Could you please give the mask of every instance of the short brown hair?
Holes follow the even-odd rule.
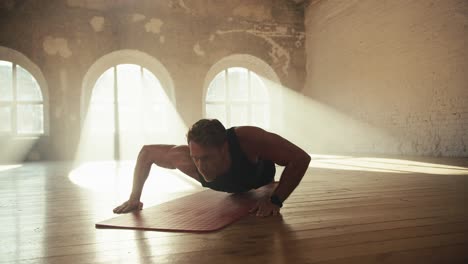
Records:
[[[216,119],[201,119],[192,125],[187,134],[187,143],[190,143],[190,141],[196,142],[198,144],[205,146],[221,146],[226,139],[226,129],[220,121]]]

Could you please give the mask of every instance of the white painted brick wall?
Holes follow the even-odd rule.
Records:
[[[372,0],[350,1],[321,0],[312,2],[306,9],[306,32],[307,78],[303,92],[307,97],[303,107],[309,112],[309,127],[312,131],[306,147],[312,151],[417,155],[450,156],[468,156],[468,1],[447,0],[443,1],[376,1]],[[311,108],[312,100],[327,105],[328,110]],[[336,123],[333,128],[326,125],[317,125],[318,119],[324,124]],[[340,114],[339,119],[333,110]]]

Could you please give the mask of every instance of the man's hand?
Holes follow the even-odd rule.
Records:
[[[143,207],[143,203],[137,200],[131,200],[131,199],[125,202],[121,205],[115,208],[114,208],[113,212],[117,214],[127,213],[132,211],[141,210],[142,210]]]
[[[259,199],[257,203],[254,207],[250,209],[250,213],[256,213],[257,216],[266,217],[272,215],[274,216],[279,215],[280,207],[272,203],[271,202],[269,197],[264,197],[260,199]]]

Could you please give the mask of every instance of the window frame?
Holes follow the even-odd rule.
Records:
[[[173,81],[171,76],[167,70],[161,62],[155,58],[141,51],[124,49],[126,50],[115,51],[105,55],[95,61],[87,71],[83,79],[82,87],[81,108],[80,112],[81,114],[80,123],[81,129],[84,127],[90,104],[91,104],[91,98],[94,86],[96,82],[103,73],[110,68],[122,64],[134,64],[144,68],[154,75],[159,81],[166,94],[173,105],[176,106],[176,98]]]
[[[11,110],[10,116],[11,120],[11,127],[10,131],[0,132],[0,137],[5,138],[37,138],[49,136],[49,115],[48,92],[47,84],[43,75],[38,66],[36,65],[24,55],[17,51],[4,47],[0,46],[0,60],[10,62],[12,65],[12,101],[0,101],[0,106],[9,106]],[[43,131],[40,133],[19,133],[17,120],[18,116],[17,111],[19,105],[42,105],[43,125]],[[38,85],[39,90],[41,94],[42,100],[18,100],[17,92],[18,90],[17,82],[18,84],[17,76],[18,66],[25,70],[34,78]]]
[[[201,97],[202,111],[202,115],[205,119],[207,117],[206,104],[207,93],[210,85],[218,73],[228,68],[238,67],[245,68],[253,72],[260,77],[269,80],[269,83],[265,83],[269,96],[269,129],[276,132],[281,132],[283,129],[284,120],[283,119],[284,115],[282,110],[283,108],[283,100],[282,95],[284,87],[275,71],[268,63],[257,57],[247,54],[235,54],[224,57],[212,65],[205,76],[202,99]],[[228,96],[227,92],[225,96]]]
[[[120,63],[111,66],[107,69],[97,78],[96,82],[91,91],[88,110],[97,105],[101,106],[106,105],[112,106],[112,110],[114,119],[112,128],[108,130],[96,130],[95,133],[109,133],[118,134],[133,133],[139,131],[138,129],[134,130],[120,127],[122,108],[126,108],[134,106],[130,101],[122,100],[119,96],[120,92],[119,91],[121,85],[119,85],[119,65],[131,65],[139,68],[138,70],[140,81],[144,81],[145,74],[145,70],[154,76],[161,86],[162,89],[164,89],[161,82],[156,75],[153,74],[150,70],[139,64],[129,63],[124,64]],[[112,71],[113,80],[111,89],[113,95],[112,102],[107,102],[93,101],[93,92],[96,87],[97,81],[108,71]],[[144,100],[146,97],[144,91],[140,90],[137,96],[142,103],[138,104],[136,109],[138,114],[144,114],[146,107],[164,106],[166,114],[167,114],[170,102],[166,102],[165,100],[159,98],[150,102]],[[166,129],[154,131],[150,130],[142,132],[147,134],[158,133],[168,133],[167,127],[168,115],[163,116],[165,123],[162,127],[166,128]]]
[[[224,100],[205,100],[204,105],[204,116],[207,117],[206,106],[209,105],[220,105],[225,107],[226,118],[227,126],[232,127],[231,112],[231,106],[247,106],[247,124],[252,123],[252,109],[254,105],[265,105],[270,108],[271,101],[270,96],[271,98],[270,92],[266,84],[264,83],[268,97],[266,100],[253,100],[252,95],[252,85],[251,79],[252,73],[256,75],[260,78],[255,72],[247,68],[241,67],[229,67],[224,69],[217,74],[215,76],[208,85],[206,95],[208,95],[208,91],[210,87],[212,82],[220,73],[224,74],[225,87]],[[247,100],[244,101],[232,100],[229,95],[232,88],[229,84],[229,69],[233,68],[241,68],[247,70],[247,81],[248,85],[247,90]],[[270,128],[271,118],[271,114],[269,110],[269,117],[266,121],[266,128]]]

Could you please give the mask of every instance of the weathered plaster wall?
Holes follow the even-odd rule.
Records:
[[[425,1],[378,1],[370,0],[336,1],[322,0],[312,2],[306,7],[305,21],[306,33],[307,77],[304,92],[309,99],[337,112],[349,121],[340,123],[328,112],[330,119],[326,120],[327,111],[311,111],[309,120],[316,124],[310,138],[310,148],[326,152],[377,153],[392,154],[462,156],[468,156],[468,0]],[[359,129],[363,127],[372,129]]]
[[[164,0],[160,1],[144,0],[133,1],[111,0],[96,0],[10,1],[0,4],[0,45],[21,52],[41,68],[48,84],[50,109],[50,134],[39,141],[34,151],[39,151],[41,159],[68,159],[73,157],[80,131],[80,103],[83,78],[90,66],[101,57],[111,52],[125,49],[140,50],[159,60],[170,73],[174,82],[177,108],[188,125],[202,117],[202,99],[204,78],[210,67],[225,56],[238,53],[256,56],[271,65],[281,80],[282,84],[290,89],[299,90],[304,86],[305,74],[303,8],[293,2],[280,0],[239,0],[227,1],[205,0]]]

